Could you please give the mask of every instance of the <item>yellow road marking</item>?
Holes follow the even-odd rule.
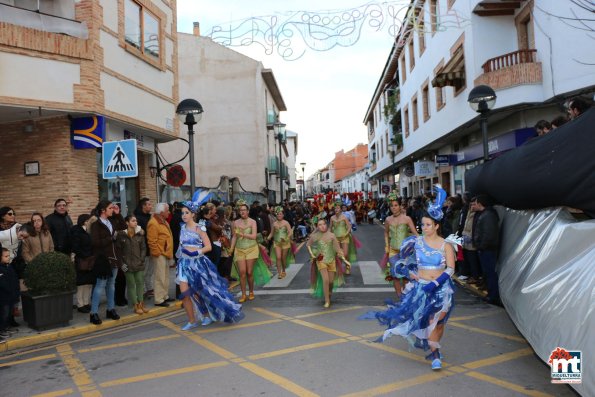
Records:
[[[281,319],[285,320],[291,318],[287,316],[282,314],[281,314],[262,308],[257,307],[252,309],[255,311],[266,315],[267,315],[274,318]]]
[[[178,326],[167,320],[163,320],[158,322],[163,325],[172,330],[178,334],[184,336],[214,353],[219,355],[224,358],[227,359],[237,358],[237,355],[203,338],[196,334],[191,332],[181,331]]]
[[[387,394],[399,390],[425,383],[435,381],[442,378],[453,375],[451,372],[443,370],[436,372],[432,372],[405,380],[383,385],[366,390],[354,393],[344,395],[341,397],[366,397]]]
[[[449,318],[449,321],[462,321],[479,318],[492,316],[492,315],[500,313],[500,311],[496,310],[494,310],[489,312],[475,315],[463,316],[454,316]]]
[[[11,366],[28,363],[38,361],[54,358],[56,357],[56,354],[47,354],[49,355],[38,356],[40,357],[35,357],[27,359],[19,360],[10,362],[0,363],[0,367],[6,367]]]
[[[73,392],[75,391],[71,388],[67,389],[65,389],[47,393],[37,394],[31,397],[58,397],[67,395],[75,393]]]
[[[257,360],[261,359],[274,357],[282,355],[323,347],[330,346],[334,345],[349,342],[345,339],[336,339],[332,340],[304,345],[283,349],[270,352],[257,354],[246,357],[251,360]]]
[[[74,352],[69,344],[64,344],[66,345],[57,346],[57,352],[61,357],[71,377],[81,393],[85,397],[98,397],[102,394],[97,390],[94,382],[87,372],[85,368],[78,358],[76,357]]]
[[[276,374],[266,369],[261,367],[253,363],[247,362],[238,365],[270,382],[275,384],[296,395],[302,397],[317,397],[318,395],[300,386],[286,378]]]
[[[534,351],[530,348],[526,348],[504,354],[463,364],[462,363],[462,367],[469,369],[477,369],[482,367],[489,366],[512,360],[524,356],[531,355]]]
[[[333,335],[341,337],[347,337],[352,336],[352,335],[323,326],[315,324],[301,320],[296,319],[294,320],[290,320],[290,322],[304,326],[313,329]]]
[[[406,351],[394,348],[386,345],[387,344],[365,341],[359,341],[361,344],[377,349],[386,351],[402,357],[406,358],[422,363],[429,363],[425,358]]]
[[[232,326],[220,327],[216,328],[212,328],[195,332],[197,334],[201,334],[216,333],[226,331],[230,331],[238,329],[248,328],[258,326],[265,325],[282,322],[284,320],[278,319],[271,320],[267,320],[256,322],[240,324],[235,324]]]
[[[151,373],[145,374],[143,375],[125,378],[105,382],[98,384],[102,387],[109,387],[133,383],[154,379],[167,377],[200,371],[212,368],[224,367],[230,364],[228,361],[218,361],[216,362],[208,363],[170,370]]]
[[[119,343],[92,348],[80,349],[76,351],[79,353],[85,353],[103,350],[129,346],[148,343],[175,338],[179,338],[181,336],[176,334],[177,335],[169,335],[158,337],[128,342]]]
[[[361,306],[353,306],[355,307],[342,308],[340,309],[326,310],[314,313],[311,313],[302,315],[294,316],[294,318],[298,318],[297,319],[310,317],[323,315],[332,313],[336,313],[340,312],[349,311],[360,309],[363,307]]]
[[[359,336],[362,338],[377,338],[384,334],[384,332],[382,331],[378,332],[375,332],[362,335]]]
[[[487,330],[458,323],[450,321],[446,325],[450,325],[468,330],[468,331],[475,332],[498,337],[506,339],[523,343],[527,343],[527,341],[522,337],[510,335],[505,334]]]
[[[533,390],[528,390],[521,386],[508,382],[486,375],[473,371],[466,373],[467,377],[468,376],[494,384],[501,387],[521,393],[529,396],[536,397],[551,397],[552,395],[544,393],[539,391]]]

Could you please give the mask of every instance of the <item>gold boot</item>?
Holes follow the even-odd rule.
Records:
[[[140,308],[143,313],[147,313],[149,312],[149,308],[148,310],[144,305],[144,302],[140,302],[139,305]]]

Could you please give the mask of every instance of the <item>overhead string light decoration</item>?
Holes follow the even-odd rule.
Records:
[[[207,35],[215,42],[227,47],[236,47],[257,45],[262,47],[266,55],[276,54],[286,61],[293,61],[301,58],[307,50],[320,51],[328,51],[338,46],[347,47],[355,45],[360,39],[364,28],[377,32],[385,30],[391,37],[396,38],[403,28],[424,33],[430,33],[431,24],[424,24],[420,17],[423,6],[410,7],[410,0],[397,0],[382,2],[370,2],[354,8],[339,10],[309,11],[290,11],[273,15],[253,17],[230,22],[227,27],[215,25]],[[434,30],[441,31],[451,28],[461,28],[470,23],[470,18],[461,15],[451,8],[446,14],[434,16],[435,25]],[[399,46],[405,45],[399,42]]]

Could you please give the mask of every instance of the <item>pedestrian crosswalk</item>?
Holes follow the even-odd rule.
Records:
[[[374,286],[379,286],[388,287],[389,283],[384,279],[384,275],[379,266],[378,261],[359,261],[352,267],[352,276],[346,276],[353,280],[355,285]],[[309,280],[310,264],[297,263],[291,265],[286,271],[286,277],[279,279],[275,276],[270,280],[268,284],[264,285],[264,288],[285,288],[289,287],[299,274],[305,275]],[[362,289],[356,287],[352,289]],[[388,289],[392,291],[392,287]]]

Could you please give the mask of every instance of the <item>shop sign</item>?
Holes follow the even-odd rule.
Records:
[[[74,149],[96,149],[101,147],[105,139],[105,120],[103,116],[93,116],[87,117],[75,118],[71,120],[71,141]]]
[[[435,173],[435,163],[432,161],[418,161],[414,163],[415,176],[422,177],[433,176]]]
[[[451,165],[456,164],[457,160],[457,155],[455,154],[448,154],[446,155],[437,155],[435,159],[437,167],[438,166],[447,166]]]

